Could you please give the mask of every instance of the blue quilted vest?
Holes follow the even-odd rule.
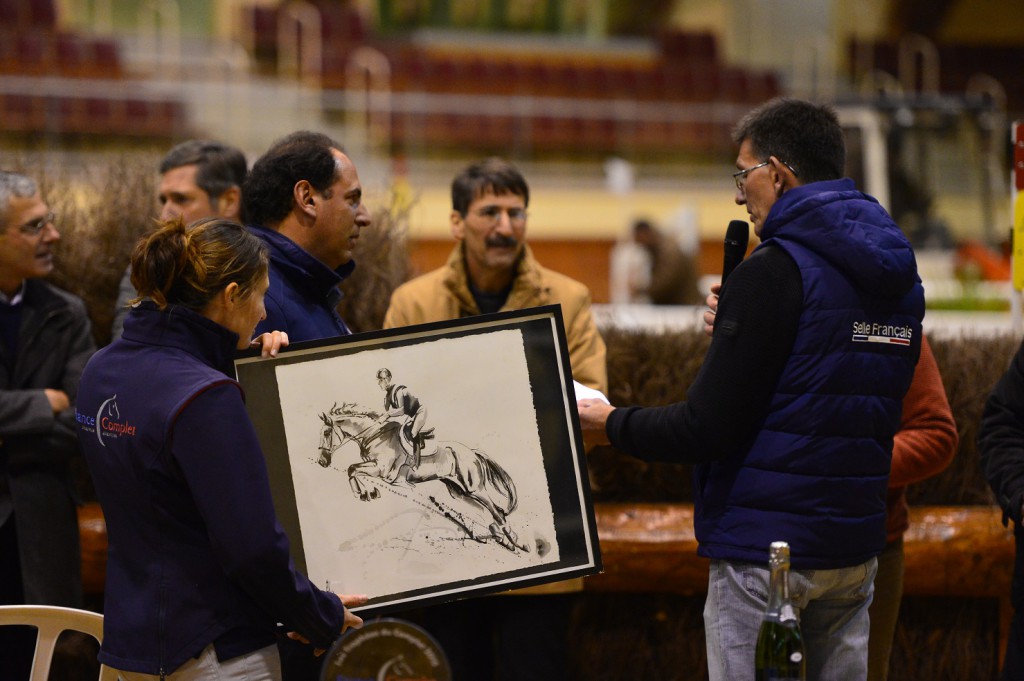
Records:
[[[695,526],[702,556],[765,563],[770,542],[780,540],[790,543],[793,566],[798,569],[831,569],[857,565],[880,553],[885,543],[886,493],[894,436],[900,425],[902,399],[910,384],[920,349],[924,299],[912,249],[890,217],[872,198],[855,190],[850,179],[808,184],[785,193],[772,208],[762,231],[762,249],[772,244],[785,250],[798,265],[802,279],[803,305],[794,346],[773,395],[766,418],[746,449],[734,457],[699,466],[695,475],[697,518]]]

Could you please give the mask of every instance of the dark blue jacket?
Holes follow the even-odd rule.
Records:
[[[213,641],[221,661],[273,643],[276,622],[302,634],[324,648],[341,632],[345,610],[336,596],[319,591],[291,563],[288,541],[275,516],[264,458],[245,407],[240,387],[231,377],[237,335],[196,313],[173,306],[163,313],[148,301],[129,312],[122,338],[94,355],[82,376],[76,414],[81,442],[106,519],[109,541],[101,662],[117,669],[155,674],[172,672]]]
[[[266,318],[256,328],[256,334],[277,330],[286,332],[292,342],[330,338],[351,334],[336,309],[343,295],[338,287],[354,270],[355,264],[353,260],[334,271],[289,239],[276,231],[259,226],[250,226],[251,231],[263,240],[270,252],[270,286],[265,296]]]
[[[858,564],[878,554],[885,545],[886,492],[893,436],[899,427],[902,398],[908,389],[919,354],[924,301],[912,248],[886,212],[872,198],[857,192],[849,179],[800,186],[784,194],[772,208],[762,230],[763,247],[780,246],[795,260],[802,278],[803,304],[793,348],[772,396],[766,418],[744,451],[698,467],[695,481],[697,494],[695,527],[701,554],[714,558],[764,562],[769,542],[781,539],[790,543],[794,568],[839,568]]]

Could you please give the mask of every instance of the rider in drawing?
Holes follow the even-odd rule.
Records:
[[[393,384],[390,369],[382,368],[377,373],[378,384],[385,393],[384,408],[386,413],[380,418],[382,423],[392,419],[398,419],[404,416],[409,417],[402,430],[408,441],[409,451],[407,462],[411,469],[419,468],[421,455],[426,440],[433,437],[433,428],[424,430],[426,418],[426,409],[415,395],[410,392],[406,386]]]

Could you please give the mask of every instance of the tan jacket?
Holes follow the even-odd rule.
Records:
[[[576,381],[607,394],[606,346],[598,331],[590,310],[590,294],[586,286],[566,276],[543,267],[535,260],[527,245],[517,267],[517,272],[510,295],[501,310],[515,310],[551,304],[561,304],[573,377]],[[481,314],[469,289],[461,243],[454,249],[445,266],[422,275],[402,285],[394,291],[382,325],[387,328],[452,319]],[[579,578],[520,589],[510,593],[529,595],[575,592],[582,589],[583,580]]]
[[[590,312],[590,294],[586,286],[566,276],[543,267],[534,258],[527,245],[517,267],[517,272],[510,295],[501,310],[516,310],[550,304],[561,304],[573,377],[582,384],[607,394],[606,348]],[[453,251],[445,266],[427,273],[404,284],[394,291],[382,325],[388,328],[452,319],[481,314],[470,292],[460,243]]]

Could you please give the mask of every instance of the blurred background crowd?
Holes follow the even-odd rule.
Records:
[[[156,164],[170,146],[187,138],[212,138],[239,147],[253,160],[275,139],[296,129],[319,129],[340,140],[358,165],[379,225],[360,247],[361,276],[385,277],[380,296],[359,296],[372,310],[347,315],[357,329],[378,326],[390,288],[410,274],[440,265],[450,250],[448,180],[466,161],[497,154],[515,161],[532,180],[531,243],[539,259],[588,285],[597,304],[698,302],[721,268],[721,238],[728,220],[746,216],[733,202],[731,125],[750,107],[780,93],[836,103],[849,138],[849,175],[887,207],[916,245],[932,308],[1005,308],[1008,267],[1010,122],[1024,113],[1024,10],[1016,0],[867,0],[649,0],[220,0],[0,0],[0,161],[41,177],[65,238],[58,279],[89,302],[101,344],[113,295],[134,239],[151,225]],[[651,293],[654,239],[667,246],[685,271],[687,295],[668,300]]]

